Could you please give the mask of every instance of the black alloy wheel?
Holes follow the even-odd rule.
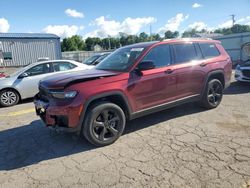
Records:
[[[221,83],[219,82],[213,82],[213,83],[209,85],[207,97],[208,102],[213,106],[217,106],[221,101],[223,93],[223,88],[221,87]]]
[[[103,102],[97,104],[90,108],[87,114],[83,129],[83,133],[86,139],[93,144],[99,146],[103,146],[108,145],[114,142],[119,138],[122,133],[124,129],[126,120],[125,121],[125,116],[123,111],[120,107],[115,104],[107,102]]]
[[[212,79],[207,82],[206,87],[201,100],[200,103],[202,106],[208,109],[216,108],[221,102],[223,97],[223,88],[224,90],[222,83],[217,79]]]

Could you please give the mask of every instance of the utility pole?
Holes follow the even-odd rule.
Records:
[[[150,23],[150,39],[152,42],[152,25]]]
[[[109,48],[110,51],[111,49],[111,41],[110,37],[112,36],[108,35]]]
[[[235,24],[235,14],[231,14],[233,15],[230,15],[232,19],[232,26],[236,25]]]

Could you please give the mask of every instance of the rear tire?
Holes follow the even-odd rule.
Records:
[[[122,134],[125,127],[126,120],[125,115],[122,109],[117,105],[113,103],[107,102],[100,102],[102,103],[97,103],[90,107],[87,112],[82,131],[84,136],[88,141],[94,145],[99,146],[105,146],[114,143],[121,135]]]
[[[10,89],[4,89],[6,90],[2,90],[0,93],[0,105],[6,107],[14,106],[15,105],[19,102],[20,98],[18,93],[14,90]]]
[[[201,100],[200,102],[201,106],[202,106],[208,109],[212,109],[217,107],[220,103],[222,99],[223,95],[223,86],[221,82],[217,79],[212,79],[207,82],[206,87]]]

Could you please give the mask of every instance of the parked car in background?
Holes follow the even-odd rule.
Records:
[[[237,65],[235,71],[235,78],[237,81],[244,82],[250,82],[250,59]]]
[[[0,78],[6,77],[4,76],[6,75],[2,72],[0,72]]]
[[[84,64],[91,65],[97,65],[99,63],[111,53],[112,52],[106,52],[104,53],[96,54],[90,57],[84,61],[83,62]]]
[[[248,57],[248,60],[241,62],[236,66],[235,74],[235,78],[237,81],[246,82],[250,82],[250,42],[246,43],[241,47],[241,48],[245,56]]]
[[[48,127],[69,131],[81,131],[87,140],[93,144],[99,146],[104,146],[115,142],[123,132],[127,120],[133,119],[141,116],[188,102],[195,101],[199,101],[202,105],[208,109],[216,108],[220,104],[223,94],[223,90],[229,86],[232,72],[232,63],[229,56],[218,41],[205,39],[175,39],[159,42],[152,42],[135,44],[121,48],[112,53],[94,68],[83,73],[79,72],[78,73],[52,76],[41,81],[39,85],[39,92],[35,98],[35,107],[37,113]]]
[[[21,100],[28,98],[34,97],[35,94],[38,93],[38,84],[40,80],[48,76],[62,72],[81,70],[85,70],[93,67],[74,61],[68,60],[52,60],[48,61],[38,62],[31,64],[4,78],[0,79],[0,105],[5,107],[15,105]]]

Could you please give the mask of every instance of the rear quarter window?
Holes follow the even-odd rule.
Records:
[[[185,43],[181,44],[174,44],[173,46],[175,57],[175,62],[176,64],[181,63],[189,62],[190,61],[199,59],[199,57],[197,55],[195,47],[193,43]]]
[[[220,53],[215,44],[213,43],[199,43],[201,50],[202,53],[205,59],[206,59],[219,56],[220,54]]]

